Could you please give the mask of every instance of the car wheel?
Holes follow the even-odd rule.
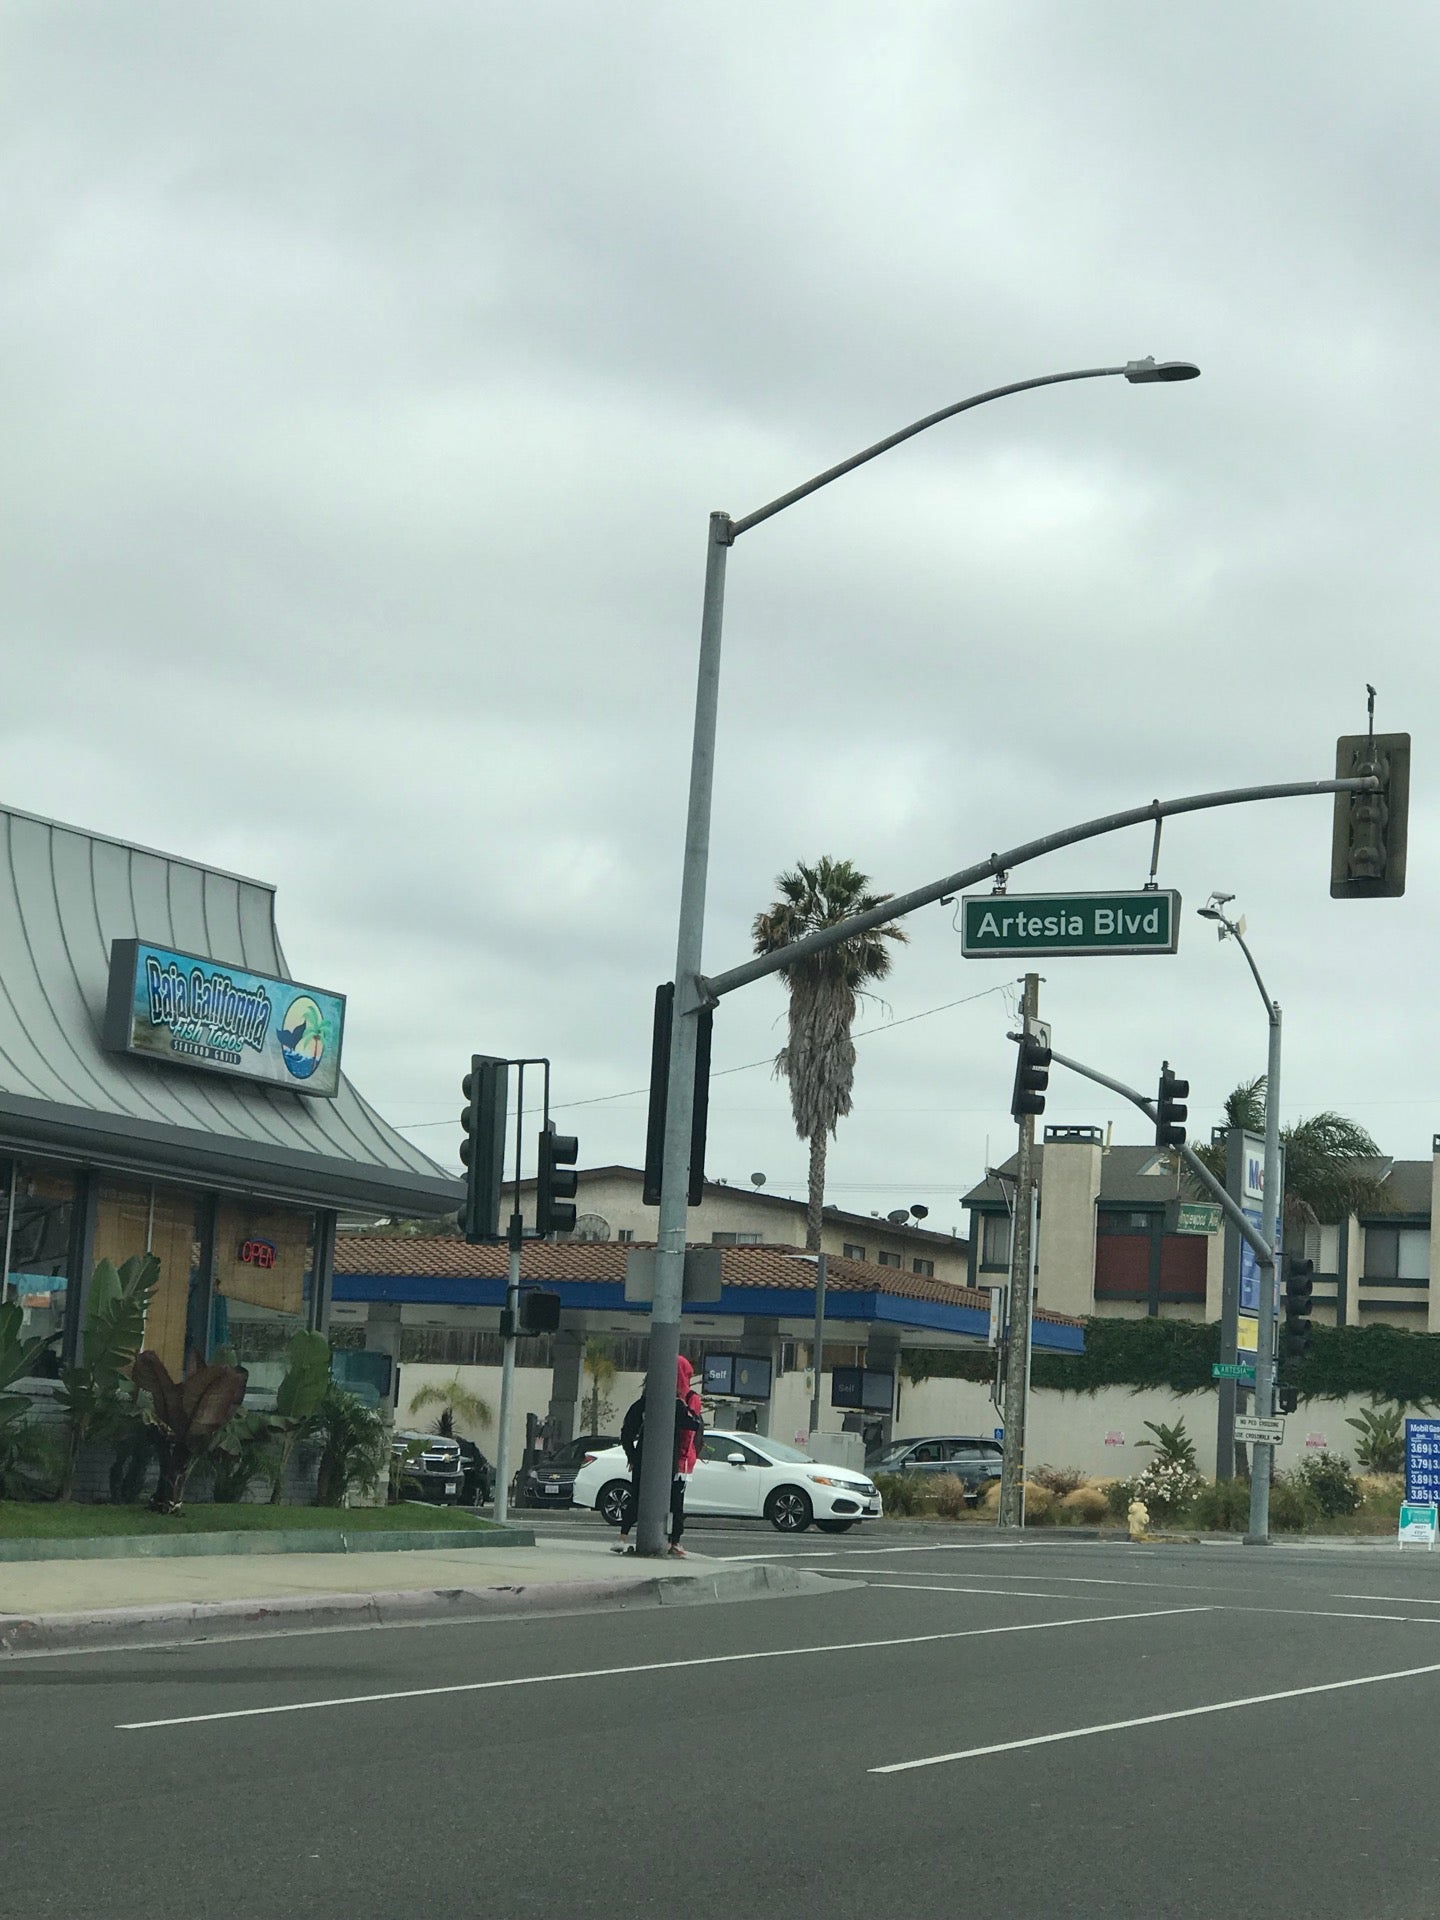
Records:
[[[842,1534],[848,1531],[857,1523],[851,1519],[831,1519],[829,1520],[817,1520],[815,1523],[819,1530],[832,1534]]]
[[[792,1487],[782,1487],[774,1491],[766,1502],[765,1516],[779,1532],[798,1532],[806,1530],[810,1525],[813,1517],[813,1507],[809,1498],[802,1490]]]
[[[624,1519],[629,1502],[630,1487],[628,1482],[618,1480],[605,1485],[596,1502],[596,1509],[604,1520],[612,1526],[619,1527]]]

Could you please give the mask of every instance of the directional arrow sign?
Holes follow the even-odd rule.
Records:
[[[1178,947],[1181,897],[1174,891],[1145,890],[1127,893],[1044,895],[989,894],[962,899],[962,954],[966,957],[1014,957],[1080,955],[1174,954]]]
[[[1266,1443],[1276,1446],[1282,1445],[1284,1440],[1285,1422],[1283,1418],[1246,1415],[1236,1415],[1234,1423],[1234,1437],[1237,1441]]]

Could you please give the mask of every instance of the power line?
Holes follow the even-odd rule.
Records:
[[[853,1036],[856,1040],[889,1031],[998,993],[1003,994],[1010,991],[1010,983],[1004,983],[869,1029],[862,1029]],[[574,1101],[551,1104],[551,1113],[648,1095],[648,1086]],[[768,1055],[762,1059],[714,1071],[711,1080],[753,1070],[762,1066],[773,1066],[775,1055]],[[448,1119],[411,1123],[397,1123],[397,1131],[410,1131],[456,1124]]]

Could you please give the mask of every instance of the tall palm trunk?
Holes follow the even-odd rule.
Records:
[[[819,1127],[811,1136],[809,1143],[809,1168],[806,1243],[807,1252],[821,1251],[825,1174],[828,1145],[827,1133],[825,1127]]]

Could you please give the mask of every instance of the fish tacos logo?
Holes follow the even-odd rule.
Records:
[[[240,987],[224,972],[208,972],[197,966],[185,971],[173,960],[164,966],[154,955],[146,955],[145,974],[150,1024],[169,1029],[172,1049],[179,1054],[229,1065],[241,1065],[247,1049],[259,1054],[265,1047],[274,1008],[263,986]]]
[[[286,1069],[297,1079],[309,1079],[320,1065],[325,1053],[324,1017],[315,999],[308,995],[299,995],[293,1001],[283,1017],[278,1036]]]

